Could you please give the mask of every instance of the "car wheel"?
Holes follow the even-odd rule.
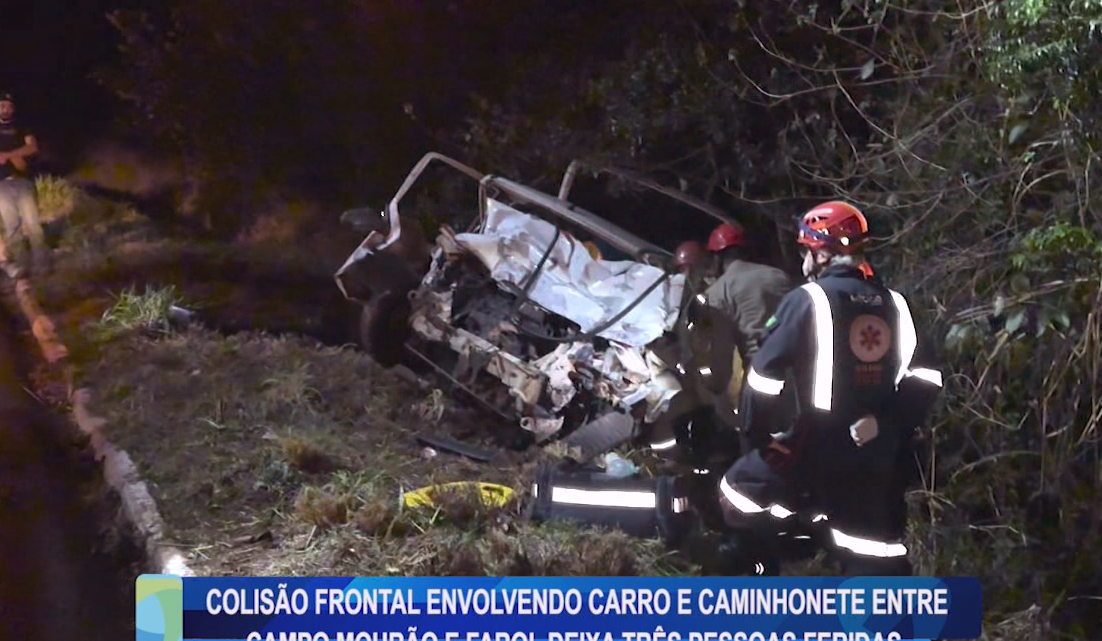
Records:
[[[362,349],[383,367],[394,367],[403,361],[405,353],[404,346],[410,335],[408,322],[410,311],[410,304],[407,297],[398,292],[388,291],[374,298],[369,302],[363,305],[360,320],[360,344]]]

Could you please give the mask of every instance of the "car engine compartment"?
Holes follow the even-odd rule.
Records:
[[[677,379],[646,344],[635,346],[601,336],[621,317],[634,320],[628,313],[639,308],[651,325],[623,323],[620,335],[638,336],[640,326],[653,333],[657,310],[647,297],[670,277],[657,269],[626,261],[603,265],[587,254],[579,262],[577,250],[581,243],[553,228],[542,248],[527,235],[527,260],[503,276],[494,252],[506,253],[475,234],[441,233],[432,266],[415,295],[411,325],[421,338],[439,347],[442,342],[457,356],[452,376],[502,413],[516,416],[522,426],[541,438],[564,437],[580,426],[614,411],[628,414],[634,423],[653,421],[681,388]],[[533,299],[534,291],[568,311],[576,299],[585,301],[579,287],[563,280],[580,273],[583,279],[598,274],[614,285],[606,288],[622,298],[605,295],[609,309],[601,309],[587,332],[581,324]],[[630,274],[632,290],[613,280],[638,266],[649,270],[649,282]],[[550,226],[516,210],[507,212],[516,219],[522,217]],[[498,393],[503,382],[509,391],[507,398]],[[519,252],[511,251],[508,260],[515,260]]]

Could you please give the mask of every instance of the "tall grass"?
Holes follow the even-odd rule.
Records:
[[[42,175],[35,179],[36,198],[40,212],[40,221],[45,224],[68,216],[75,210],[82,195],[80,188],[63,178],[50,175]]]

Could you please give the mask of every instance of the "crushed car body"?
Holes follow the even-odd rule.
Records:
[[[683,352],[670,347],[700,289],[670,267],[671,252],[565,200],[579,166],[572,164],[556,197],[503,177],[484,174],[448,157],[431,152],[420,160],[382,213],[353,209],[344,218],[369,234],[334,276],[345,297],[362,305],[361,344],[385,366],[401,362],[408,357],[427,365],[504,418],[514,421],[541,443],[562,439],[585,460],[644,434],[668,412],[671,402],[686,386]],[[398,207],[428,165],[440,163],[478,183],[478,216],[464,232],[444,225],[423,260],[415,247],[401,247],[404,221]],[[600,246],[625,258],[604,259]]]

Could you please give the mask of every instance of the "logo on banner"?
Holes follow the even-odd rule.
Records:
[[[891,331],[886,321],[875,315],[861,315],[851,324],[849,341],[852,352],[861,362],[872,363],[881,360],[891,347],[892,337]]]
[[[181,641],[183,637],[183,583],[181,577],[170,575],[143,574],[136,579],[135,590],[136,607],[135,618],[135,641]]]

